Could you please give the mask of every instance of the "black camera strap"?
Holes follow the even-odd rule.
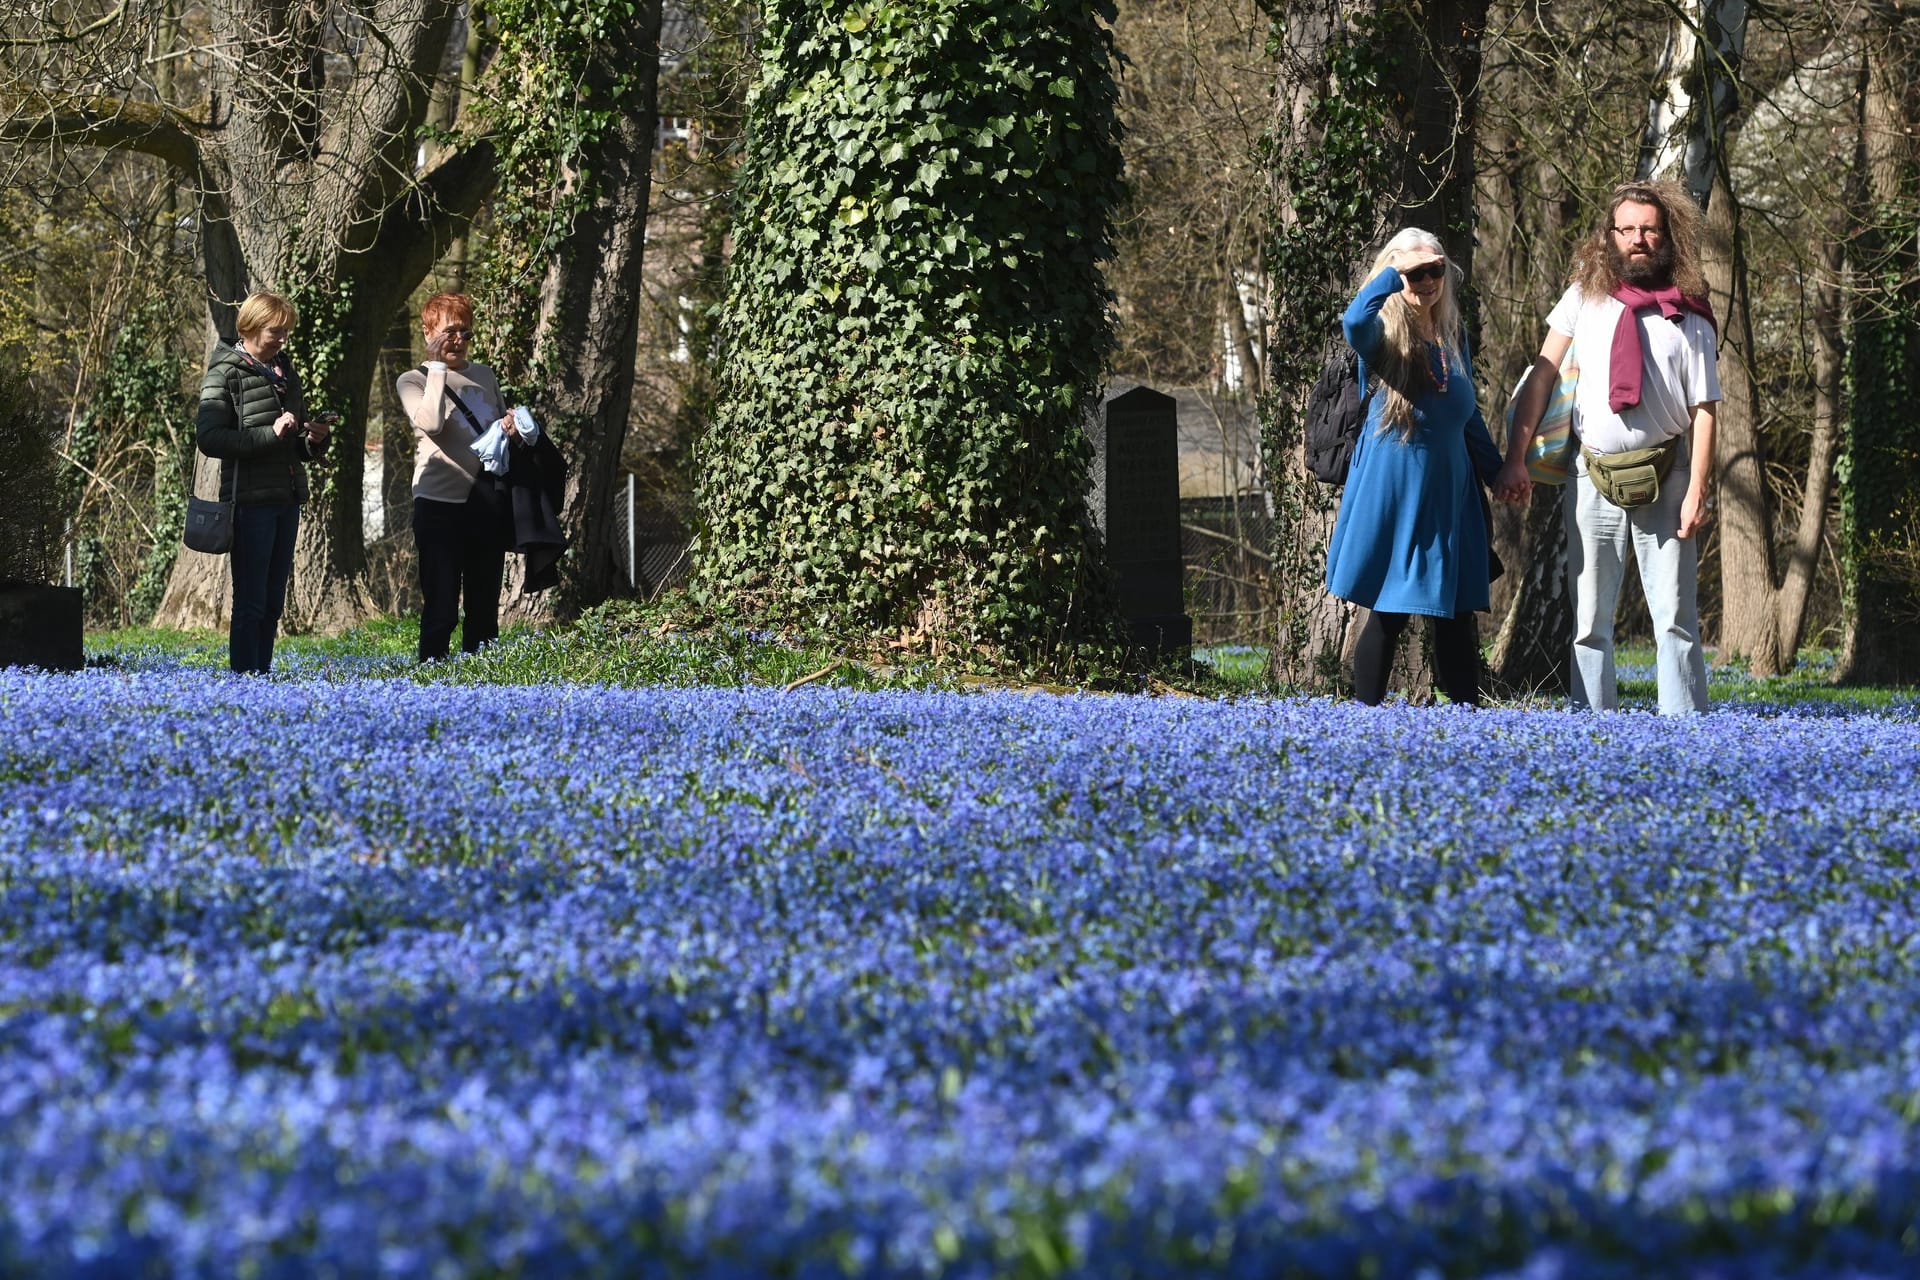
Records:
[[[444,392],[452,401],[470,425],[477,439],[486,434],[486,429],[481,423],[471,408],[457,391],[450,387]],[[425,364],[419,366],[421,372],[426,375],[429,371]]]

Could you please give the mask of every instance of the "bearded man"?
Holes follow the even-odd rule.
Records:
[[[1600,225],[1574,254],[1570,285],[1548,317],[1548,335],[1516,401],[1507,459],[1494,488],[1505,501],[1524,501],[1532,494],[1525,456],[1569,349],[1579,373],[1572,406],[1580,450],[1566,488],[1568,594],[1575,610],[1569,699],[1574,707],[1612,710],[1617,704],[1613,628],[1628,550],[1636,561],[1655,631],[1659,710],[1664,716],[1704,712],[1709,704],[1697,606],[1698,541],[1708,514],[1718,382],[1716,329],[1697,252],[1701,209],[1678,183],[1651,181],[1615,187]]]

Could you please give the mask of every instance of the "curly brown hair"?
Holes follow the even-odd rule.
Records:
[[[1579,243],[1573,257],[1569,281],[1590,297],[1606,297],[1619,281],[1609,235],[1619,206],[1627,201],[1651,205],[1661,209],[1668,244],[1672,252],[1672,281],[1684,295],[1704,296],[1709,292],[1699,258],[1699,242],[1703,211],[1682,184],[1669,179],[1625,182],[1613,189],[1603,217],[1591,236]]]

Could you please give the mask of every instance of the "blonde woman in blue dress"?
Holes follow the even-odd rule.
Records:
[[[1328,552],[1327,582],[1330,593],[1370,610],[1354,654],[1354,696],[1371,706],[1383,700],[1396,646],[1412,616],[1432,618],[1436,677],[1452,702],[1478,706],[1480,661],[1475,613],[1489,608],[1489,543],[1479,484],[1497,475],[1501,460],[1479,410],[1457,298],[1461,272],[1432,233],[1408,227],[1388,241],[1343,317],[1344,335],[1357,354],[1366,412]]]

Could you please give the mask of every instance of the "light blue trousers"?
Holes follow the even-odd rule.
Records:
[[[1708,710],[1707,679],[1697,611],[1698,539],[1677,537],[1681,507],[1690,481],[1690,463],[1684,452],[1654,502],[1626,511],[1601,496],[1588,477],[1585,457],[1576,458],[1575,475],[1566,486],[1567,574],[1574,615],[1570,701],[1574,708],[1616,709],[1617,695],[1614,649],[1614,620],[1629,547],[1638,566],[1654,629],[1659,710],[1662,715],[1685,715]]]

